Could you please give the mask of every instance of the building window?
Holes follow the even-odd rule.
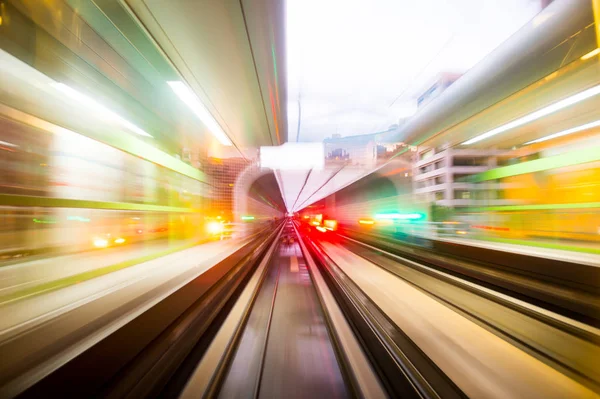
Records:
[[[438,191],[440,192],[435,192],[435,200],[437,201],[441,200],[444,200],[444,192],[442,191]]]
[[[454,194],[454,198],[457,199],[471,199],[471,195],[470,191],[464,190],[455,190]]]
[[[473,176],[470,174],[454,174],[453,179],[454,177],[454,181],[458,182],[467,181],[468,177]]]
[[[435,183],[435,185],[443,184],[444,183],[444,179],[443,176],[437,176],[434,181]]]
[[[453,167],[454,166],[486,166],[488,161],[484,158],[454,158],[452,162]]]
[[[420,168],[419,169],[420,173],[422,174],[427,173],[433,170],[433,165],[429,164],[429,165],[424,166]]]
[[[431,149],[422,153],[421,152],[420,160],[425,160],[432,157],[434,155],[434,151],[435,150]]]

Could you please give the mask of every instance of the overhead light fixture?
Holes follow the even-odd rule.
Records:
[[[14,148],[19,147],[18,145],[4,141],[0,140],[0,146],[10,147]]]
[[[599,54],[600,54],[600,48],[597,48],[586,54],[581,57],[581,60],[586,60],[595,56]]]
[[[152,138],[150,134],[104,106],[91,98],[63,83],[55,82],[50,85],[62,93],[84,105],[88,106],[93,111],[103,118],[106,118],[120,124],[129,130],[139,135]]]
[[[598,85],[559,101],[532,113],[484,133],[462,143],[462,145],[468,145],[476,143],[480,141],[528,123],[536,120],[587,99],[599,94],[600,94],[600,85]]]
[[[371,225],[375,224],[375,221],[371,220],[360,219],[358,222],[360,224]]]
[[[569,129],[552,134],[541,138],[524,143],[525,146],[530,144],[542,142],[571,134],[589,129],[600,126],[600,120],[598,120],[593,122],[582,125]]]
[[[104,248],[108,247],[109,243],[107,239],[101,238],[95,238],[93,241],[93,245],[98,248]]]
[[[226,134],[220,125],[196,95],[186,84],[181,81],[169,81],[168,84],[175,93],[194,113],[208,128],[215,138],[222,144],[226,146],[231,146],[232,142]]]

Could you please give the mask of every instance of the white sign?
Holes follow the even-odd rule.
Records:
[[[320,170],[324,169],[324,162],[325,158],[324,151],[324,145],[322,142],[316,143],[304,143],[291,142],[278,146],[264,146],[260,147],[260,167],[281,170],[307,170],[311,169]]]

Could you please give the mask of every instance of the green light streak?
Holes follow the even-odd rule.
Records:
[[[5,194],[0,194],[0,206],[35,207],[68,208],[91,209],[121,210],[140,211],[165,212],[190,213],[197,213],[202,211],[199,209],[156,205],[116,202],[98,201],[43,197]]]
[[[273,64],[274,68],[275,80],[276,84],[278,84],[278,73],[277,66],[275,50],[273,42],[271,48],[272,52]]]
[[[275,44],[275,36],[274,31],[272,26],[270,30],[271,36],[271,50],[273,62],[275,79],[276,86],[278,86],[279,82],[278,76],[278,72],[276,59]]]
[[[57,223],[56,220],[48,220],[33,218],[33,222],[39,224],[55,224]]]
[[[253,216],[242,216],[241,219],[244,220],[253,220],[256,218]]]
[[[582,150],[574,151],[564,154],[549,157],[498,168],[483,172],[472,177],[471,181],[476,182],[480,182],[524,174],[554,169],[569,166],[598,161],[600,160],[600,145]]]
[[[573,209],[587,209],[600,208],[600,202],[592,202],[590,203],[576,203],[554,204],[543,204],[521,205],[494,206],[488,207],[482,207],[468,208],[467,211],[472,212],[499,211],[518,211],[541,210],[550,210]]]
[[[375,215],[375,219],[382,220],[416,220],[421,219],[425,216],[424,215],[419,213],[381,213]]]
[[[201,171],[138,139],[128,134],[115,134],[111,132],[103,132],[106,134],[101,136],[91,132],[86,136],[99,141],[142,158],[159,165],[167,168],[201,182],[206,182],[205,174]]]
[[[86,223],[91,221],[91,219],[79,216],[68,216],[67,219],[69,221],[75,221],[86,222]]]

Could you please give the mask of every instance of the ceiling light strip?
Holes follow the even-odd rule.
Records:
[[[581,60],[586,60],[595,56],[599,54],[600,54],[600,48],[597,48],[593,50],[581,57]]]
[[[549,140],[556,138],[561,137],[578,132],[590,129],[596,127],[600,126],[600,120],[598,120],[593,122],[582,125],[569,129],[559,132],[537,139],[524,143],[525,146],[530,144],[543,142]]]
[[[546,116],[587,99],[600,94],[600,85],[598,85],[581,92],[536,111],[525,116],[491,130],[466,141],[461,145],[468,145],[476,143],[480,141],[504,132],[531,122]]]
[[[168,84],[175,93],[208,128],[212,135],[222,144],[226,146],[230,146],[233,144],[220,125],[192,90],[182,81],[169,81]]]
[[[55,83],[51,83],[52,88],[53,87],[70,98],[77,101],[82,105],[89,106],[90,110],[97,113],[99,117],[108,119],[120,124],[129,130],[139,135],[152,138],[152,136],[148,133],[119,115],[91,98],[63,83],[57,82]]]
[[[15,148],[19,147],[18,145],[14,144],[4,141],[0,140],[0,146],[3,146]]]

